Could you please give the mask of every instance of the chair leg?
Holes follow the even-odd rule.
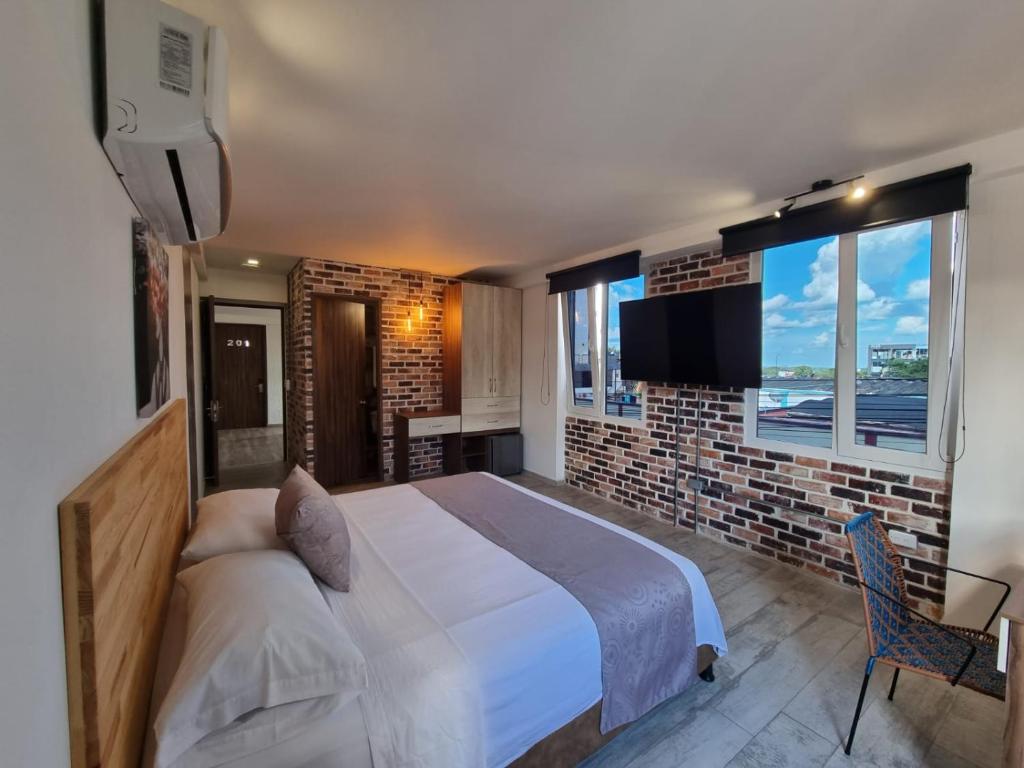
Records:
[[[857,704],[853,721],[845,748],[845,754],[850,755],[852,746],[867,689],[874,666],[875,662],[875,657],[871,656],[868,660]]]
[[[888,696],[888,700],[892,702],[897,684],[900,671],[900,668],[896,667],[893,676]]]

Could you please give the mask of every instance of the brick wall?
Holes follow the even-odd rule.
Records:
[[[742,390],[704,390],[700,470],[711,486],[700,497],[701,534],[843,582],[855,583],[853,567],[841,526],[802,513],[813,512],[843,521],[870,508],[880,515],[887,528],[910,531],[918,536],[919,547],[914,556],[941,566],[947,562],[951,476],[935,478],[847,460],[831,461],[803,456],[780,443],[778,452],[744,445]],[[631,427],[572,415],[566,419],[566,482],[664,520],[672,520],[676,389],[653,385],[647,389],[647,419]],[[716,253],[699,253],[655,264],[648,278],[648,295],[714,287],[749,281],[749,259],[745,256],[725,258]],[[697,390],[685,387],[680,398],[680,475],[679,504],[682,519],[692,526],[694,497],[684,483],[694,474],[697,416]],[[940,614],[946,583],[941,568],[924,565],[907,570],[908,590],[917,606],[934,615]]]
[[[443,289],[451,279],[419,272],[305,259],[295,266],[288,277],[289,306],[288,363],[292,376],[292,385],[286,399],[289,458],[313,473],[315,469],[314,418],[313,411],[312,298],[320,294],[377,298],[381,300],[383,441],[383,462],[386,477],[393,473],[393,427],[395,411],[408,408],[440,408],[442,404],[442,337]],[[411,441],[410,474],[416,476],[440,472],[442,456],[440,438],[424,438]],[[406,317],[411,311],[413,319],[413,332],[406,331]],[[424,321],[419,320],[418,308],[421,298],[425,305]]]

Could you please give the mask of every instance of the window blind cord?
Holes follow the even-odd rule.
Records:
[[[549,405],[551,401],[551,392],[548,348],[549,348],[550,341],[547,336],[549,325],[550,299],[546,294],[544,297],[545,308],[544,319],[543,342],[542,365],[539,397],[540,395],[540,403],[545,407]],[[556,341],[558,332],[556,328]]]
[[[946,431],[950,391],[953,385],[952,376],[957,350],[958,335],[961,318],[965,322],[967,311],[967,298],[966,285],[968,252],[969,190],[968,186],[968,204],[964,212],[962,229],[956,232],[954,275],[955,290],[951,328],[952,336],[947,363],[947,378],[942,417],[937,437],[939,457],[946,465],[954,465],[962,458],[966,451],[966,394],[967,384],[966,349],[962,351],[961,357],[964,363],[961,367],[960,400],[960,418],[961,444],[959,453],[954,449],[954,456],[948,456],[942,439]],[[965,343],[965,338],[960,338],[961,343]]]

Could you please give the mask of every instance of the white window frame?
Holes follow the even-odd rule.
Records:
[[[912,469],[928,474],[943,475],[947,468],[946,458],[952,454],[955,430],[952,424],[941,424],[947,394],[951,313],[952,309],[952,268],[957,214],[945,214],[928,218],[931,223],[931,254],[929,308],[929,372],[926,452],[920,453],[856,444],[855,410],[857,359],[857,233],[839,234],[839,289],[836,332],[836,350],[832,447],[824,448],[759,437],[757,433],[758,422],[758,389],[747,389],[745,393],[744,426],[744,443],[753,447],[832,460],[852,460],[884,465],[903,470]],[[761,251],[751,255],[751,281],[761,283],[763,266]],[[946,412],[950,418],[955,418],[956,408]]]
[[[561,294],[563,326],[562,330],[565,350],[565,362],[567,366],[566,380],[567,384],[566,395],[567,413],[574,416],[624,426],[644,426],[647,420],[647,383],[641,383],[641,410],[638,418],[619,416],[606,413],[606,385],[605,374],[607,350],[608,287],[605,283],[587,289],[589,333],[588,337],[593,387],[593,407],[577,405],[575,401],[573,355],[568,293]],[[646,298],[648,278],[644,273],[644,295]]]

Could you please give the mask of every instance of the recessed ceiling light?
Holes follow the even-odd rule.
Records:
[[[260,265],[260,260],[256,258],[248,257],[242,264],[242,266],[250,268],[258,268]]]

